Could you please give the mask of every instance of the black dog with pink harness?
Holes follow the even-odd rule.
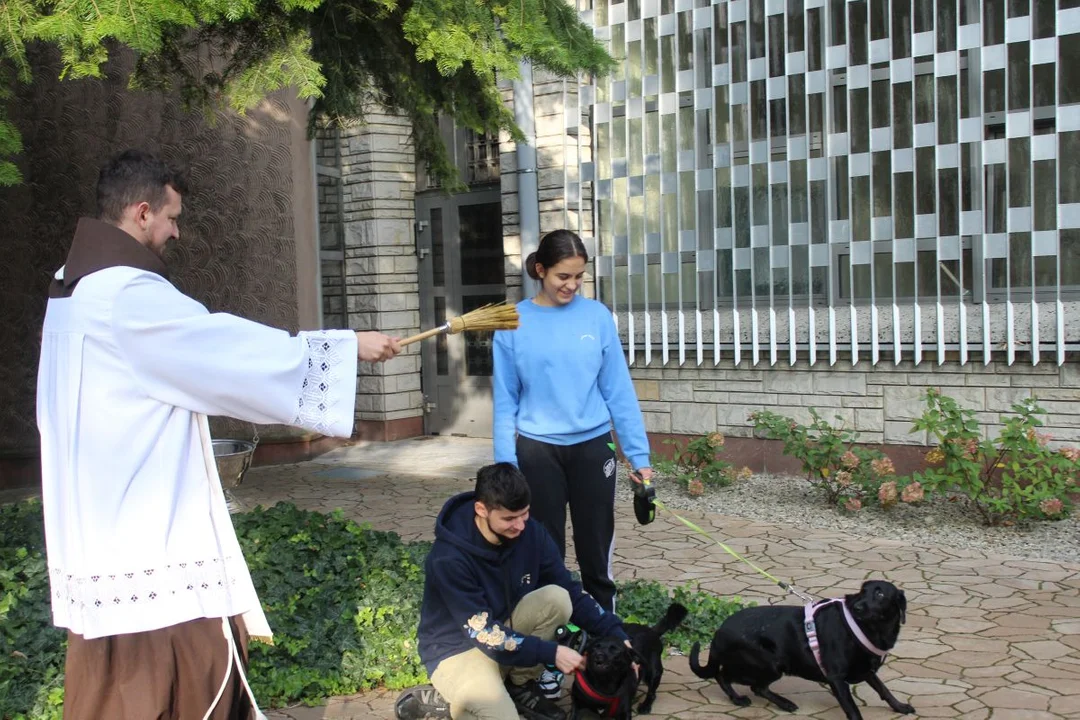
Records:
[[[877,676],[887,652],[895,645],[906,616],[906,598],[900,589],[885,580],[864,582],[858,593],[802,606],[762,606],[743,609],[730,616],[715,633],[710,646],[708,662],[703,668],[698,661],[699,645],[695,644],[690,655],[690,667],[698,677],[715,679],[731,701],[740,706],[749,706],[750,698],[736,692],[731,684],[749,685],[751,691],[789,713],[799,709],[792,701],[772,691],[769,686],[786,674],[827,684],[849,720],[862,720],[849,686],[863,681],[870,685],[895,713],[914,714],[914,707],[896,699]]]
[[[809,646],[816,662],[823,676],[827,675],[823,660],[814,617],[819,610],[830,605],[839,605],[843,612],[843,617],[851,633],[867,651],[881,658],[883,663],[888,653],[880,649],[873,644],[862,631],[842,598],[834,598],[806,604],[804,608],[804,628]]]

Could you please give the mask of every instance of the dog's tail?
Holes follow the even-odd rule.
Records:
[[[719,659],[714,657],[711,646],[708,662],[703,668],[699,663],[700,642],[695,642],[689,655],[689,666],[694,674],[703,679],[712,679],[716,677],[719,671]]]
[[[672,603],[669,607],[665,615],[652,629],[659,637],[679,626],[688,614],[687,608],[678,603]]]

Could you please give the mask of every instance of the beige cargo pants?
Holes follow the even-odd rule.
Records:
[[[453,720],[518,720],[519,715],[504,685],[506,675],[516,685],[537,678],[542,670],[541,666],[525,668],[501,666],[477,648],[444,659],[438,664],[431,678],[432,685],[449,702]],[[559,585],[547,585],[525,595],[512,612],[511,625],[516,633],[552,640],[556,629],[570,620],[572,605],[568,592]]]

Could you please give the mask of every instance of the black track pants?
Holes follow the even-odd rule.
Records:
[[[610,432],[594,439],[570,446],[556,445],[518,436],[516,446],[518,463],[530,486],[532,497],[530,514],[548,530],[565,559],[565,544],[566,508],[569,503],[575,549],[584,588],[608,612],[613,611],[615,588],[611,567],[611,561],[614,542],[614,501],[616,474],[616,456],[608,444],[612,441]]]

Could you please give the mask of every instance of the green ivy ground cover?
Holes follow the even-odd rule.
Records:
[[[321,514],[283,503],[232,517],[275,637],[275,646],[252,643],[249,678],[260,703],[275,706],[299,702],[314,704],[330,696],[350,694],[374,687],[403,688],[427,681],[416,651],[416,632],[423,586],[423,560],[431,543],[402,541],[395,533],[375,531],[344,518],[340,513]],[[65,632],[52,627],[40,501],[34,500],[0,507],[0,720],[52,720],[61,717]],[[630,621],[652,623],[662,616],[673,597],[691,609],[684,626],[668,637],[670,644],[686,651],[696,639],[706,644],[721,621],[742,605],[738,599],[719,598],[684,585],[672,592],[655,582],[634,581],[620,585],[619,612]]]

